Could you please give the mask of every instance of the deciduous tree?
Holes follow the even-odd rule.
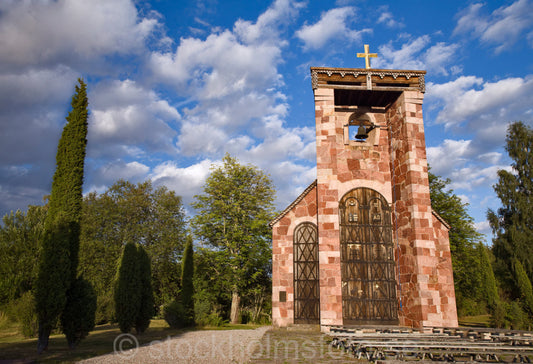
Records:
[[[239,164],[237,160],[227,154],[223,159],[223,166],[213,166],[210,174],[205,183],[203,194],[195,196],[195,201],[192,205],[197,210],[197,214],[192,221],[192,227],[197,237],[216,252],[217,270],[221,280],[225,281],[225,289],[231,293],[231,310],[230,319],[233,324],[239,321],[241,295],[252,286],[257,283],[257,278],[262,277],[264,272],[269,269],[271,258],[271,233],[268,223],[273,218],[274,212],[273,200],[275,192],[270,178],[255,166]]]
[[[11,301],[18,299],[25,293],[33,289],[38,273],[38,266],[34,262],[39,260],[40,248],[39,248],[42,238],[46,213],[46,206],[29,206],[26,212],[18,211],[7,214],[3,217],[3,223],[0,228],[0,305],[4,305]]]
[[[158,307],[176,297],[179,293],[180,279],[179,261],[182,253],[186,226],[181,197],[164,187],[154,188],[150,181],[134,184],[120,179],[102,194],[90,193],[84,199],[83,219],[80,252],[80,271],[94,286],[98,297],[97,322],[102,323],[112,320],[113,304],[113,284],[117,266],[124,244],[128,242],[143,244],[151,260],[152,274],[152,282],[155,304]]]
[[[517,259],[527,274],[529,281],[533,281],[533,129],[522,122],[514,122],[509,125],[506,140],[506,149],[512,160],[512,170],[498,170],[498,183],[493,187],[502,205],[496,212],[489,209],[487,216],[495,237],[493,241],[493,252],[496,259],[495,273],[501,281],[507,295],[514,299],[520,297],[520,291],[515,279],[513,261]]]

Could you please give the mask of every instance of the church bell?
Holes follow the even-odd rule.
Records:
[[[358,129],[357,133],[355,137],[356,140],[360,140],[363,141],[367,139],[368,137],[367,131],[365,127],[366,126],[360,125]]]

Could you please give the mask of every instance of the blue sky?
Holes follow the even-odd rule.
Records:
[[[498,169],[510,167],[503,147],[508,123],[517,119],[533,125],[533,0],[499,1],[439,1],[417,0],[393,1],[348,0],[328,1],[256,1],[87,0],[0,1],[0,214],[40,203],[49,190],[54,169],[56,148],[77,78],[82,76],[88,84],[90,111],[85,190],[102,192],[121,177],[136,183],[150,178],[156,186],[165,185],[183,196],[185,205],[192,201],[192,195],[200,193],[210,167],[229,152],[244,163],[253,163],[270,174],[277,188],[277,206],[282,209],[316,178],[313,100],[309,66],[364,68],[364,60],[355,57],[367,43],[380,56],[372,62],[374,68],[427,69],[424,114],[428,159],[434,173],[452,180],[451,188],[468,204],[480,232],[490,232],[485,217],[487,208],[497,208],[499,204],[492,189]]]

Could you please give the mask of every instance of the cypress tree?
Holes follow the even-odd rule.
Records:
[[[115,298],[115,306],[116,316],[120,330],[125,333],[131,332],[131,328],[135,326],[141,305],[141,283],[138,278],[140,270],[138,263],[138,254],[136,245],[130,242],[125,245],[117,274],[114,298]]]
[[[477,244],[477,248],[479,255],[479,264],[481,276],[482,295],[481,295],[480,299],[485,299],[487,303],[487,307],[491,313],[493,313],[500,300],[499,299],[498,290],[497,286],[496,281],[487,249],[481,242]]]
[[[194,287],[193,283],[194,269],[194,257],[192,236],[188,235],[183,256],[181,281],[182,283],[181,296],[181,300],[185,313],[185,324],[190,325],[194,324]]]
[[[79,277],[72,283],[67,295],[67,302],[61,316],[61,325],[70,348],[72,349],[84,338],[88,335],[95,325],[95,316],[97,300],[95,291],[89,282],[81,277]]]
[[[58,144],[56,159],[56,168],[53,179],[48,212],[45,223],[42,245],[42,253],[40,261],[35,293],[36,308],[39,322],[38,352],[40,353],[47,348],[50,333],[64,307],[67,300],[67,293],[77,274],[82,197],[84,166],[87,140],[88,116],[88,104],[86,86],[80,78],[71,103],[72,109],[66,119],[67,121]]]
[[[150,259],[144,248],[140,244],[137,249],[138,268],[139,266],[138,275],[139,273],[138,279],[140,286],[140,305],[135,324],[135,327],[138,334],[143,333],[149,326],[150,320],[154,313],[154,300],[151,279],[151,264]]]
[[[530,315],[533,314],[533,288],[531,282],[528,277],[526,272],[522,265],[518,259],[514,259],[513,264],[514,271],[517,284],[518,288],[520,292],[520,297],[523,306]]]

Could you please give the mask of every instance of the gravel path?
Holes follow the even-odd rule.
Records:
[[[227,330],[205,331],[193,331],[162,341],[155,341],[148,345],[122,351],[122,347],[137,346],[135,336],[128,334],[122,334],[114,341],[114,353],[85,360],[80,362],[85,364],[94,363],[112,364],[119,363],[215,363],[219,364],[228,363],[247,363],[255,351],[260,347],[261,339],[271,327],[261,327],[254,330]]]

